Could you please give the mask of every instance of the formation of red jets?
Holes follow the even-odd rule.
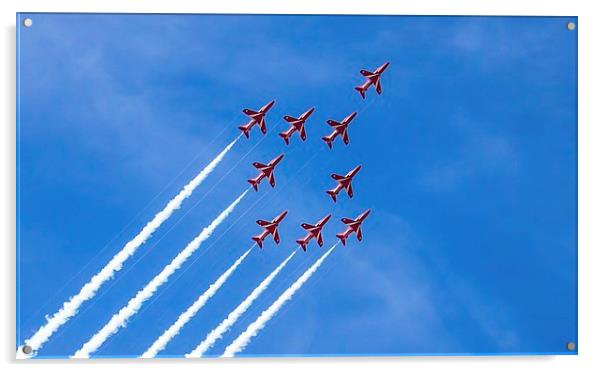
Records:
[[[258,110],[244,109],[243,113],[249,117],[249,121],[245,124],[238,127],[247,138],[249,138],[251,129],[257,125],[263,134],[267,134],[266,115],[276,102],[272,100]],[[333,147],[333,143],[337,137],[340,137],[345,145],[349,144],[348,126],[358,113],[353,112],[339,122],[331,119],[327,120],[327,124],[332,128],[332,132],[321,138],[331,150]],[[316,109],[312,107],[302,114],[298,118],[285,115],[284,120],[290,124],[290,128],[278,134],[288,146],[294,133],[298,132],[302,141],[306,140],[307,136],[304,124]],[[275,167],[282,161],[285,154],[281,154],[266,164],[254,161],[253,165],[259,172],[258,176],[248,180],[256,192],[262,180],[267,179],[271,187],[275,187],[276,183],[274,172]],[[265,238],[271,235],[276,244],[280,243],[278,227],[288,212],[284,211],[271,221],[261,220],[255,222],[264,229],[260,234],[251,238],[262,249]],[[336,186],[326,192],[336,204],[338,193],[344,189],[349,197],[353,197],[352,180],[361,168],[360,164],[344,175],[334,173],[330,176],[337,182]],[[296,241],[305,252],[311,239],[315,239],[319,247],[323,245],[322,229],[332,216],[329,214],[314,224],[302,223],[301,227],[307,231],[306,235]],[[378,96],[382,93],[381,76],[390,63],[386,62],[373,72],[363,70],[359,71],[366,79],[363,84],[354,88],[364,99],[369,88],[373,85]],[[370,213],[370,208],[354,219],[348,218],[340,219],[347,227],[344,231],[336,235],[344,246],[350,235],[355,234],[359,242],[363,239],[361,225]]]

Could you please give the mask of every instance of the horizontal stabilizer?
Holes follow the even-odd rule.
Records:
[[[362,97],[364,100],[365,98],[366,97],[364,88],[361,86],[356,86],[354,89],[359,92],[359,93]]]
[[[336,204],[337,199],[336,196],[337,198],[337,193],[335,191],[331,190],[327,190],[326,193],[331,196],[331,197]]]
[[[253,238],[252,236],[252,240],[254,240],[259,247],[262,248],[262,241],[258,236],[254,236]]]
[[[279,136],[284,140],[287,145],[290,144],[289,138],[289,134],[288,136],[287,132],[283,132],[279,133]]]
[[[323,139],[321,140],[324,140],[330,149],[332,149],[332,138],[328,137],[329,136],[325,136],[321,138]]]
[[[258,191],[258,182],[254,179],[250,179],[246,181],[249,182],[251,184],[255,191]]]
[[[249,128],[245,126],[239,126],[238,129],[242,131],[246,138],[247,138],[251,137],[249,135]]]

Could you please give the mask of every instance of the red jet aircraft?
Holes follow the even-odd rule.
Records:
[[[332,148],[332,143],[339,134],[346,146],[349,142],[348,132],[347,130],[348,126],[357,114],[357,112],[353,112],[343,119],[341,123],[331,119],[327,120],[327,122],[332,128],[333,126],[333,131],[330,135],[322,137],[322,138],[326,143],[331,150]]]
[[[317,225],[313,225],[306,223],[302,223],[301,227],[308,231],[308,233],[304,238],[296,240],[296,241],[301,247],[305,252],[307,248],[307,245],[312,238],[315,238],[320,248],[323,244],[323,239],[321,231],[326,223],[331,217],[330,213],[322,219],[315,224]]]
[[[389,62],[387,62],[381,66],[377,68],[375,72],[371,72],[366,70],[361,70],[360,73],[367,79],[363,84],[354,88],[359,92],[364,100],[366,96],[366,92],[372,84],[373,86],[374,84],[377,94],[382,94],[382,89],[380,81],[381,75],[389,65]]]
[[[238,127],[244,134],[248,139],[250,135],[250,131],[253,126],[258,125],[262,133],[265,134],[267,130],[265,119],[265,116],[270,109],[274,104],[276,100],[272,100],[257,111],[246,108],[242,110],[244,114],[250,117],[250,119],[246,125],[242,125]]]
[[[260,171],[259,175],[257,177],[247,180],[253,187],[258,192],[258,185],[262,179],[267,177],[271,186],[274,187],[275,185],[275,178],[273,174],[274,169],[277,164],[281,161],[285,154],[282,154],[277,157],[269,162],[267,165],[255,161],[252,165]]]
[[[351,170],[344,176],[332,173],[331,177],[339,184],[333,189],[327,190],[326,193],[331,196],[334,202],[336,202],[338,193],[344,188],[345,188],[349,197],[353,197],[353,190],[351,184],[354,176],[358,173],[361,168],[361,165],[358,166]]]
[[[346,240],[351,233],[356,233],[356,238],[357,236],[358,241],[362,241],[362,234],[361,225],[368,215],[369,215],[372,210],[368,209],[357,217],[355,220],[348,218],[343,218],[340,220],[348,226],[344,232],[336,234],[336,235],[341,241],[344,246],[346,244]]]
[[[280,240],[278,229],[278,225],[284,218],[287,214],[287,211],[284,211],[270,222],[270,221],[261,220],[257,220],[256,223],[264,229],[264,231],[258,235],[252,237],[252,241],[253,239],[261,249],[264,242],[263,241],[267,236],[271,234],[276,244],[279,244]]]
[[[286,131],[279,133],[279,134],[284,140],[287,145],[290,143],[290,138],[295,131],[298,131],[302,141],[306,141],[306,134],[304,125],[309,116],[314,112],[315,108],[312,107],[301,115],[298,119],[287,115],[282,118],[291,124],[291,127]]]

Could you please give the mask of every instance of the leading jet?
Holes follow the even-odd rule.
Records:
[[[367,80],[361,85],[355,87],[355,90],[359,92],[364,100],[366,96],[366,92],[373,84],[378,95],[382,94],[382,89],[380,79],[381,79],[381,75],[386,69],[390,63],[386,62],[375,70],[373,73],[367,70],[360,70],[360,72]]]

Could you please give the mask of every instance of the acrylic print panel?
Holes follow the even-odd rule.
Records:
[[[577,19],[573,17],[468,17],[53,14],[18,14],[18,203],[17,354],[18,358],[201,357],[488,354],[577,354]]]

